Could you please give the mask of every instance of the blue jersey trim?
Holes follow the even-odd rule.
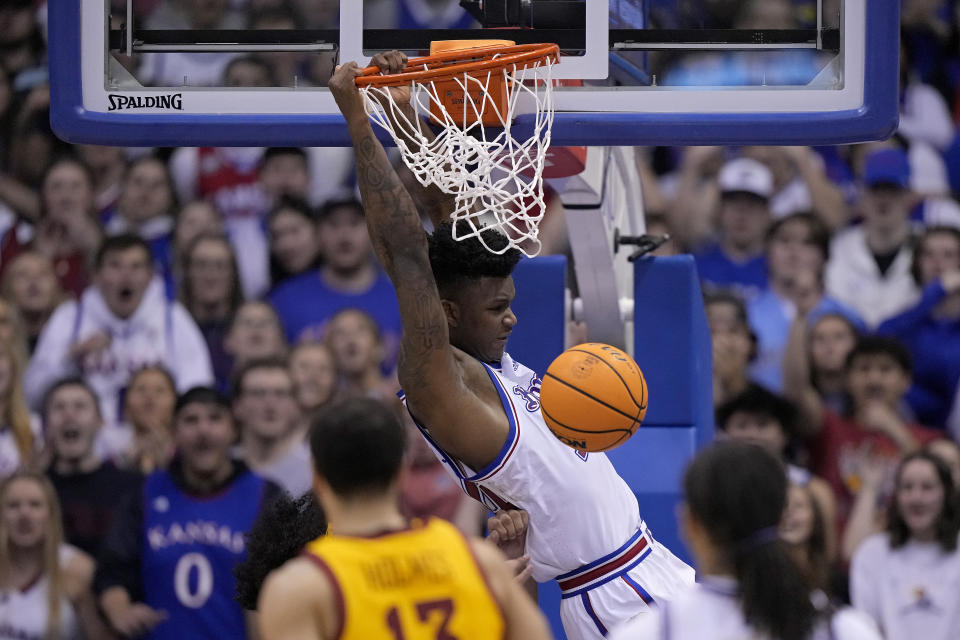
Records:
[[[588,592],[598,587],[622,576],[637,566],[652,553],[652,547],[648,547],[639,557],[628,565],[598,581],[584,586],[576,590],[561,595],[561,599],[566,599],[579,595],[583,596]]]
[[[415,425],[431,447],[441,454],[443,463],[450,467],[450,468],[461,481],[466,479],[455,460],[432,438],[428,431],[413,415],[408,406],[405,404],[407,411]]]
[[[499,394],[503,409],[508,419],[510,426],[507,438],[497,457],[473,476],[465,479],[474,482],[484,479],[495,471],[506,459],[515,447],[518,436],[518,430],[517,419],[511,402],[505,390],[491,367],[485,363],[482,363]]]
[[[567,573],[557,576],[556,580],[560,581],[568,579],[609,561],[616,556],[620,554],[633,545],[643,534],[643,528],[640,528],[620,547],[612,552],[596,560]]]
[[[635,590],[646,604],[651,605],[655,603],[655,601],[651,595],[637,582],[627,574],[621,576],[623,580]]]
[[[594,610],[590,601],[589,596],[586,592],[581,595],[581,600],[585,610],[594,623],[601,635],[606,636],[608,631],[599,619]]]

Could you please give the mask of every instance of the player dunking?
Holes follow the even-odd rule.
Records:
[[[509,640],[546,640],[550,636],[542,614],[511,576],[501,555],[490,543],[480,540],[468,541],[449,522],[432,519],[424,523],[407,523],[398,509],[399,479],[404,449],[405,430],[392,410],[371,399],[353,399],[330,407],[318,419],[311,432],[310,441],[315,476],[314,490],[331,523],[329,532],[306,545],[303,556],[290,561],[267,578],[258,603],[263,640],[424,640],[431,639],[486,640],[503,637]]]
[[[353,61],[338,68],[328,84],[346,121],[354,145],[358,180],[373,245],[395,287],[403,323],[398,374],[407,407],[423,435],[469,494],[492,509],[517,508],[529,512],[530,527],[525,545],[538,583],[557,578],[562,592],[561,618],[569,640],[603,638],[607,629],[646,610],[655,601],[667,599],[693,582],[693,570],[654,540],[640,516],[635,496],[603,453],[581,454],[560,443],[543,423],[538,400],[540,381],[535,373],[505,354],[506,342],[517,320],[510,308],[515,292],[511,272],[521,256],[515,248],[494,256],[476,239],[454,242],[447,217],[453,206],[439,197],[435,189],[414,194],[421,208],[430,213],[437,230],[428,238],[411,194],[405,189],[374,134],[355,81],[361,70]],[[386,73],[401,70],[407,58],[397,51],[373,59]],[[487,230],[483,237],[489,247],[503,247],[507,239]]]

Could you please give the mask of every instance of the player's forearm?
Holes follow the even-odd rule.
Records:
[[[413,201],[394,170],[380,142],[376,139],[369,121],[350,123],[349,128],[354,145],[358,182],[371,239],[384,266],[390,272],[396,257],[405,254],[422,255],[425,260],[427,250],[425,233]]]
[[[445,193],[432,183],[426,186],[422,185],[419,181],[415,180],[409,186],[409,193],[421,213],[428,215],[435,226],[447,220],[455,207],[455,195]],[[398,106],[400,113],[415,129],[411,130],[408,126],[402,126],[391,110],[386,112],[394,123],[394,131],[398,133],[402,141],[413,149],[425,144],[416,138],[415,131],[419,133],[427,143],[432,142],[436,137],[433,131],[416,113],[411,104],[407,103]]]

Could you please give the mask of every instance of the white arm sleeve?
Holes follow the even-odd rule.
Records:
[[[24,376],[24,391],[28,403],[33,409],[38,409],[49,386],[58,379],[78,373],[75,363],[69,361],[68,354],[77,312],[77,302],[69,301],[60,305],[54,312],[41,333],[35,350]]]
[[[210,386],[215,382],[208,348],[202,334],[194,321],[180,303],[173,303],[172,330],[174,334],[174,362],[172,363],[173,373],[178,391],[182,392],[196,386]]]

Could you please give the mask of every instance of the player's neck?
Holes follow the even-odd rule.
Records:
[[[733,568],[727,560],[716,550],[712,548],[708,550],[699,550],[697,557],[697,565],[698,573],[705,576],[726,577],[732,577],[734,574]]]
[[[392,491],[376,497],[366,497],[340,501],[335,505],[326,506],[330,522],[330,532],[336,535],[359,537],[373,536],[392,531],[407,529],[408,523],[397,507],[397,494]]]

